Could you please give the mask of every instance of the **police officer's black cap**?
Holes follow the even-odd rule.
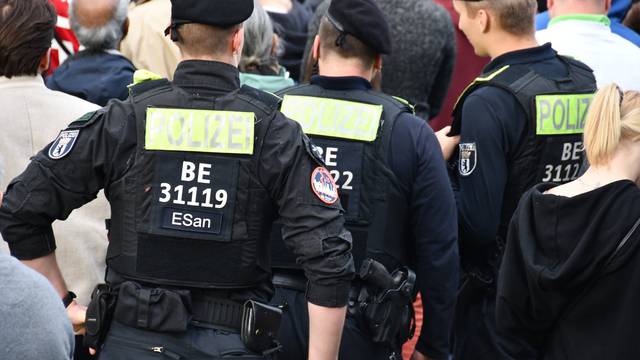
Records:
[[[327,12],[327,18],[336,29],[342,33],[342,37],[349,35],[353,36],[367,45],[380,54],[390,54],[392,46],[389,26],[383,13],[373,0],[333,0]],[[335,45],[341,46],[339,38]]]
[[[171,0],[172,6],[172,12],[171,21],[173,26],[189,23],[197,23],[221,27],[227,27],[242,23],[251,16],[254,6],[253,0]]]

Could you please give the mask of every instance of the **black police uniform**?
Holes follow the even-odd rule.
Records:
[[[299,125],[277,112],[279,98],[248,87],[239,88],[239,71],[229,64],[192,60],[180,62],[172,84],[164,79],[147,81],[133,87],[128,101],[118,101],[71,124],[54,142],[34,157],[26,171],[10,183],[0,213],[0,229],[14,256],[24,260],[42,257],[56,250],[51,221],[66,218],[72,210],[93,199],[102,187],[112,207],[107,258],[109,290],[102,288],[91,303],[86,325],[91,330],[110,316],[100,316],[102,307],[111,305],[113,321],[103,346],[100,359],[142,359],[163,356],[178,359],[207,359],[239,356],[249,359],[262,359],[273,346],[249,346],[239,334],[247,300],[265,303],[272,297],[268,235],[273,218],[279,215],[283,222],[283,237],[305,269],[308,277],[307,300],[320,306],[335,307],[345,306],[353,271],[350,234],[343,227],[342,211],[333,182],[328,175],[313,183],[313,176],[327,172],[311,151],[310,144]],[[253,1],[228,1],[220,7],[244,7],[253,6]],[[204,21],[183,12],[180,24],[189,19]],[[273,310],[268,325],[278,322]],[[196,1],[195,8],[202,10],[205,3]],[[174,21],[178,12],[174,1]]]
[[[314,76],[309,85],[287,90],[287,95],[302,94],[353,101],[355,99],[386,105],[382,128],[375,144],[368,144],[336,138],[310,135],[314,144],[322,149],[328,169],[343,176],[338,182],[341,198],[346,210],[346,223],[354,238],[354,256],[358,264],[365,257],[372,257],[385,264],[390,271],[407,264],[416,271],[420,293],[428,294],[423,300],[425,320],[416,349],[434,359],[447,359],[449,330],[452,322],[453,308],[458,281],[458,261],[455,206],[439,146],[432,131],[424,121],[412,115],[403,104],[383,94],[372,91],[370,83],[364,79],[356,77],[332,77]],[[307,310],[302,284],[303,275],[289,259],[282,256],[283,250],[277,247],[273,252],[274,282],[277,291],[271,303],[276,305],[287,304],[279,338],[284,347],[280,359],[295,359],[307,349],[308,324],[305,315]],[[392,350],[372,341],[370,332],[360,314],[350,312],[346,321],[340,353],[343,359],[388,359]],[[374,221],[367,221],[368,216],[357,215],[364,202],[376,202],[384,193],[395,200],[378,204]],[[378,158],[372,159],[369,149],[362,151],[367,145],[375,149]],[[389,141],[384,150],[381,141]],[[398,118],[390,117],[394,112]]]
[[[495,329],[495,277],[508,224],[522,194],[529,188],[539,182],[567,182],[577,177],[582,157],[582,130],[587,109],[596,86],[592,71],[583,64],[571,59],[561,57],[547,44],[542,46],[507,53],[496,58],[487,65],[482,75],[464,92],[454,110],[452,133],[461,135],[459,148],[450,165],[459,215],[461,260],[464,271],[463,283],[456,307],[456,321],[454,327],[454,359],[499,359],[504,357],[497,344],[498,338]]]
[[[433,132],[424,121],[416,117],[406,102],[372,90],[369,81],[359,77],[336,77],[314,76],[309,84],[286,89],[280,94],[284,96],[281,110],[294,120],[300,121],[339,186],[347,226],[354,239],[354,256],[357,269],[365,258],[372,258],[384,265],[388,272],[407,266],[416,271],[422,293],[428,294],[424,301],[425,317],[429,319],[423,328],[418,350],[435,359],[448,359],[448,341],[458,280],[457,228],[454,200],[439,146]],[[272,305],[286,304],[279,338],[284,347],[279,359],[298,359],[307,352],[308,324],[306,320],[307,307],[304,298],[304,277],[278,240],[280,234],[276,231],[274,235],[273,263],[276,292]],[[390,343],[377,343],[377,331],[363,313],[363,299],[358,299],[365,281],[358,280],[353,288],[340,351],[340,359],[379,359],[400,358],[399,348],[403,340]],[[388,52],[390,44],[385,27],[385,19],[373,2],[360,0],[348,1],[333,2],[328,14],[329,21],[345,34],[352,34],[380,53]],[[374,127],[369,137],[356,130],[365,123]],[[410,298],[406,297],[403,305],[408,313],[398,314],[398,318],[411,312]],[[375,22],[379,31],[371,35],[369,22]]]

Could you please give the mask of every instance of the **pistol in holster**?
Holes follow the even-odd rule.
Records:
[[[282,348],[276,339],[279,331],[282,313],[280,308],[261,303],[253,300],[249,300],[244,303],[240,333],[242,342],[250,350],[262,354],[266,356],[277,352]]]
[[[103,343],[112,321],[117,299],[117,290],[112,288],[106,284],[98,284],[93,291],[91,296],[91,300],[87,308],[86,315],[86,333],[83,340],[83,345],[99,351]]]
[[[367,259],[363,262],[358,275],[363,284],[359,292],[356,307],[362,315],[374,342],[388,345],[394,348],[401,346],[404,342],[413,337],[415,326],[415,316],[412,304],[415,298],[415,286],[416,276],[413,271],[405,267],[395,270],[391,275],[382,264],[372,259]]]

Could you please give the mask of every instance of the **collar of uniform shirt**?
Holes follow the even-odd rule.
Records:
[[[552,18],[549,22],[548,26],[551,26],[560,22],[571,20],[583,21],[601,24],[608,27],[611,25],[611,21],[606,15],[590,14],[569,14],[567,15],[562,15]]]
[[[495,58],[488,64],[484,68],[483,73],[490,73],[506,65],[527,64],[536,62],[540,62],[554,58],[557,53],[551,48],[551,44],[549,43],[536,47],[509,52]]]
[[[310,80],[311,84],[317,85],[325,89],[338,90],[368,90],[372,89],[371,83],[367,80],[361,77],[353,76],[334,77],[315,75]]]
[[[236,67],[222,62],[198,60],[187,60],[179,63],[174,75],[173,83],[179,87],[188,88],[197,88],[199,91],[210,92],[215,95],[220,94],[226,94],[240,88],[239,71]]]

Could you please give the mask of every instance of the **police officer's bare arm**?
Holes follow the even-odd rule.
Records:
[[[22,263],[37,271],[47,278],[53,286],[56,291],[62,299],[67,295],[68,291],[66,284],[63,278],[55,257],[55,252],[42,257],[30,260],[22,260]],[[73,326],[74,332],[78,334],[84,333],[84,326],[86,314],[86,307],[79,304],[74,300],[67,308],[67,314]],[[1,203],[1,195],[0,197],[0,205]]]

